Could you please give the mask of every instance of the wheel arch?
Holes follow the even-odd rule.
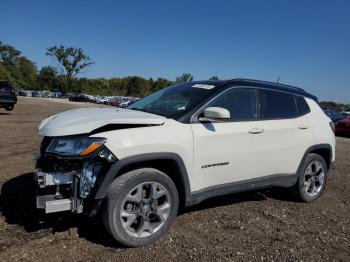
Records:
[[[109,187],[109,186],[115,178],[129,171],[139,168],[145,167],[154,168],[168,175],[173,181],[177,188],[179,194],[179,198],[181,205],[185,205],[186,202],[190,195],[190,187],[189,180],[186,168],[182,159],[178,154],[165,152],[163,153],[152,153],[137,155],[120,160],[113,164],[109,170],[103,178],[98,188],[94,197],[96,200],[104,198]]]
[[[331,168],[332,162],[332,146],[329,144],[317,144],[319,145],[314,145],[308,148],[305,153],[300,164],[298,170],[298,174],[299,172],[301,167],[307,156],[311,153],[315,153],[321,156],[325,161],[327,166],[327,170],[329,170]]]

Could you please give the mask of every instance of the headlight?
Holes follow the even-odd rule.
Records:
[[[85,156],[95,151],[99,148],[105,143],[106,139],[104,138],[93,138],[88,137],[84,138],[54,138],[49,145],[45,152],[58,154],[64,156]]]

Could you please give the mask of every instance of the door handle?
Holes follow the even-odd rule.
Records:
[[[298,129],[304,130],[309,128],[309,126],[305,124],[300,124],[298,127]]]
[[[250,134],[259,134],[264,132],[264,129],[262,128],[253,128],[248,131]]]

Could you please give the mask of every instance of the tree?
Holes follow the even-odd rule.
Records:
[[[12,46],[7,44],[2,44],[1,40],[0,42],[0,60],[1,62],[15,64],[17,60],[20,56],[21,54],[21,52]]]
[[[5,66],[1,63],[0,64],[0,80],[5,80],[9,81],[11,79],[11,75],[7,70]]]
[[[18,68],[21,73],[23,77],[28,78],[35,74],[37,70],[36,67],[36,65],[30,60],[25,57],[22,56],[18,58],[17,64]]]
[[[71,47],[67,47],[67,48],[62,45],[58,46],[54,46],[47,49],[46,55],[51,56],[56,60],[59,69],[62,75],[66,76],[68,78],[73,78],[77,76],[82,70],[93,64],[89,56],[87,56],[81,48]]]
[[[176,77],[176,81],[175,81],[176,83],[189,82],[193,81],[193,76],[189,73],[184,73],[180,76]]]
[[[37,79],[38,84],[41,89],[46,90],[53,90],[57,88],[58,86],[57,76],[57,72],[54,67],[48,66],[44,66],[46,67],[42,67],[38,74]]]
[[[220,79],[216,76],[212,76],[208,79],[211,80],[218,80]]]

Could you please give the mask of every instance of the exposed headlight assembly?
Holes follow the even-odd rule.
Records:
[[[84,137],[79,137],[67,138],[61,137],[63,138],[53,138],[46,150],[47,153],[52,153],[57,154],[63,156],[73,157],[86,156],[95,151],[99,148],[106,142],[106,138]]]

